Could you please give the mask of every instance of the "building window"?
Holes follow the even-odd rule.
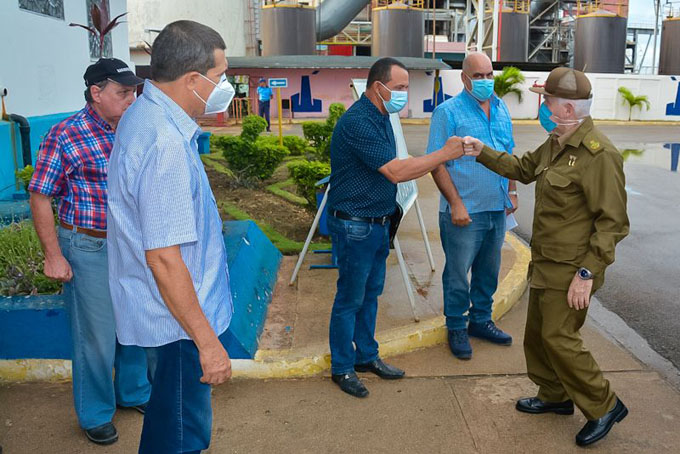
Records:
[[[101,57],[110,58],[113,56],[112,47],[112,42],[111,33],[107,34],[104,41],[103,54],[100,56],[100,43],[98,37],[88,32],[89,38],[89,42],[90,56],[92,60],[97,60]],[[110,7],[109,0],[86,0],[86,8],[88,20],[88,24],[90,27],[94,27],[90,11],[94,3],[101,8],[103,3],[105,3],[106,9],[109,13],[110,17]]]
[[[39,14],[48,16],[59,19],[64,20],[64,0],[18,0],[20,10],[21,9]]]

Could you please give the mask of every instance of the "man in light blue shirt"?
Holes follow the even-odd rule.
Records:
[[[258,115],[265,119],[267,122],[267,131],[271,132],[270,115],[270,104],[273,97],[273,93],[270,87],[268,87],[266,79],[260,77],[259,84],[257,89],[258,97]]]
[[[224,111],[232,97],[227,94],[225,44],[219,34],[210,28],[192,21],[178,21],[166,26],[155,40],[151,57],[152,81],[146,80],[143,93],[120,121],[109,167],[108,237],[109,241],[109,275],[118,339],[121,344],[147,347],[153,386],[142,432],[139,453],[196,453],[209,447],[212,417],[209,386],[224,383],[232,373],[230,359],[218,337],[228,329],[233,310],[221,220],[205,171],[198,155],[197,139],[201,131],[193,119],[206,112]]]
[[[504,238],[506,213],[513,212],[517,207],[515,184],[477,163],[474,157],[467,156],[440,166],[431,173],[441,193],[439,220],[442,245],[446,256],[446,263],[443,275],[444,311],[449,332],[449,344],[452,352],[458,359],[470,359],[472,355],[469,336],[477,337],[502,345],[511,345],[512,337],[497,328],[491,319],[493,299],[497,286]],[[503,101],[493,93],[494,81],[492,62],[485,54],[477,53],[468,55],[463,63],[462,80],[465,87],[460,94],[437,107],[432,115],[427,153],[437,151],[450,136],[469,136],[477,138],[497,149],[512,153],[514,146],[511,117]],[[467,276],[471,270],[471,281]]]

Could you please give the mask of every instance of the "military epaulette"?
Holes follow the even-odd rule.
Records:
[[[591,132],[585,136],[582,142],[585,146],[592,154],[596,154],[604,150],[609,143],[601,138],[598,134]]]

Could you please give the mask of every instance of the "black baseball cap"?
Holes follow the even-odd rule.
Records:
[[[102,58],[88,67],[84,75],[86,86],[90,86],[109,79],[122,85],[127,86],[136,86],[142,84],[144,80],[136,76],[126,63],[118,59],[112,58]]]

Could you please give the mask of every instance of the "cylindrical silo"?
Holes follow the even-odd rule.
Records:
[[[603,12],[583,15],[576,18],[574,53],[574,69],[595,73],[624,73],[627,32],[627,18],[609,13]]]
[[[292,4],[273,4],[263,6],[261,15],[262,51],[263,56],[286,55],[313,55],[316,51],[316,13],[315,8],[304,5]]]
[[[397,4],[381,7],[373,8],[372,31],[372,56],[413,57],[423,57],[424,47],[424,17],[422,9]]]
[[[506,62],[526,62],[528,55],[529,29],[529,16],[528,12],[521,12],[509,11],[501,13],[500,32],[500,52],[498,60]]]
[[[680,75],[680,17],[666,19],[662,22],[662,27],[659,66],[659,75]]]

